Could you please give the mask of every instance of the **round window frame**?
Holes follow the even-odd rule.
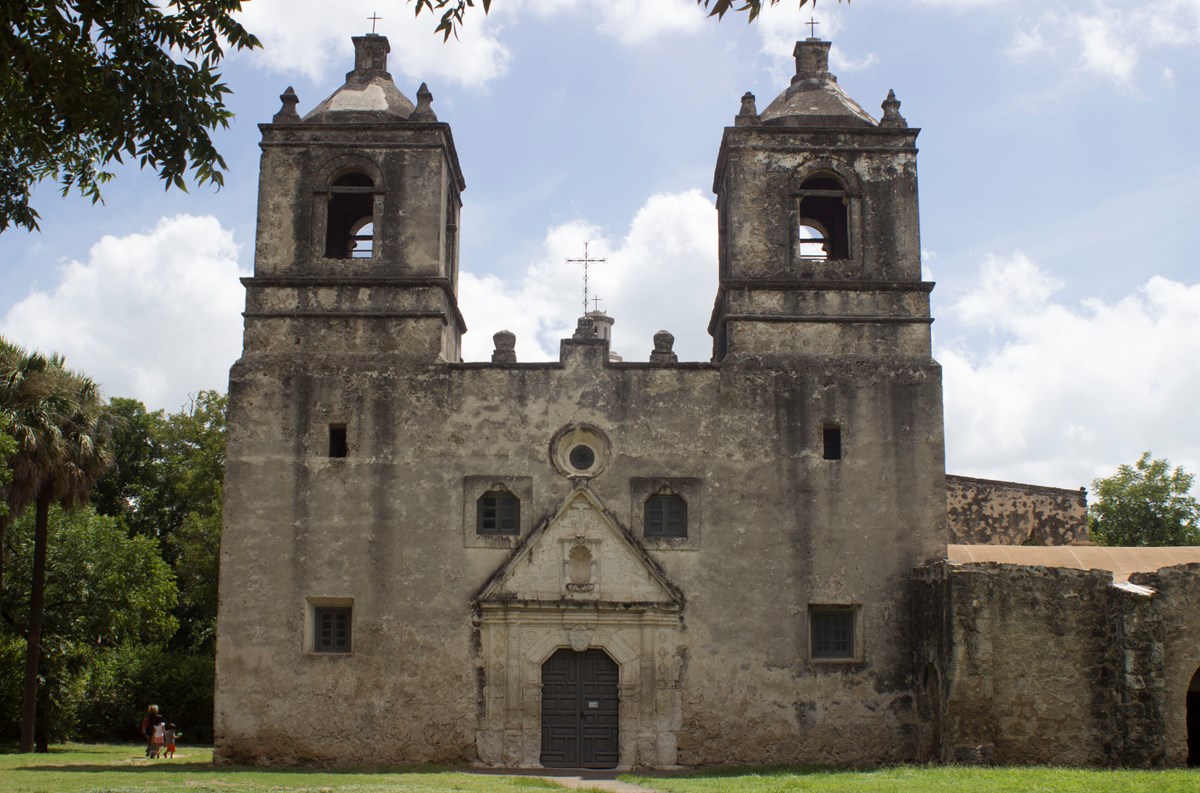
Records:
[[[607,466],[611,458],[611,443],[605,433],[596,426],[589,424],[571,424],[560,429],[552,438],[549,449],[550,460],[559,473],[571,479],[590,479],[599,475]],[[581,447],[585,447],[592,455],[591,465],[585,467],[577,466],[571,458]]]

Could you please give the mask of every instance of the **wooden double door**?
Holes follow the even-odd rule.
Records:
[[[603,650],[595,649],[578,652],[565,647],[554,653],[542,666],[541,763],[546,767],[589,768],[613,768],[619,763],[619,667]]]

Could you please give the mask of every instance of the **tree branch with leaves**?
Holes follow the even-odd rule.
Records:
[[[468,9],[481,7],[486,15],[490,10],[494,0],[411,0],[416,16],[426,11],[432,14],[443,13],[434,32],[443,34],[443,40],[447,40],[452,34],[456,37],[463,24]],[[779,4],[781,0],[696,0],[697,5],[707,9],[710,17],[714,16],[721,20],[728,12],[747,13],[747,22],[754,22],[758,17],[765,6],[774,6]],[[797,0],[799,9],[809,5],[815,8],[816,0]]]
[[[227,126],[232,115],[223,101],[230,91],[216,70],[226,51],[259,47],[259,42],[232,15],[241,8],[241,0],[172,0],[164,4],[153,0],[0,0],[0,159],[0,232],[13,225],[37,229],[39,214],[30,203],[34,186],[44,180],[55,180],[64,196],[73,191],[95,202],[102,200],[102,186],[114,177],[109,165],[130,161],[157,172],[167,186],[186,190],[189,172],[194,182],[221,185],[226,164],[212,143],[211,132]]]

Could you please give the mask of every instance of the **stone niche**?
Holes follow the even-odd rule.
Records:
[[[480,763],[490,766],[541,768],[542,666],[560,648],[603,650],[619,666],[619,769],[643,766],[672,767],[676,765],[676,733],[680,724],[682,596],[662,570],[584,484],[568,495],[555,515],[534,530],[480,592],[475,602],[479,634],[478,659],[480,718],[475,740]]]

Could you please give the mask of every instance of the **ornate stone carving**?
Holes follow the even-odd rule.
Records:
[[[575,625],[568,633],[568,640],[572,649],[577,652],[583,652],[589,648],[591,639],[591,632],[585,625]]]

